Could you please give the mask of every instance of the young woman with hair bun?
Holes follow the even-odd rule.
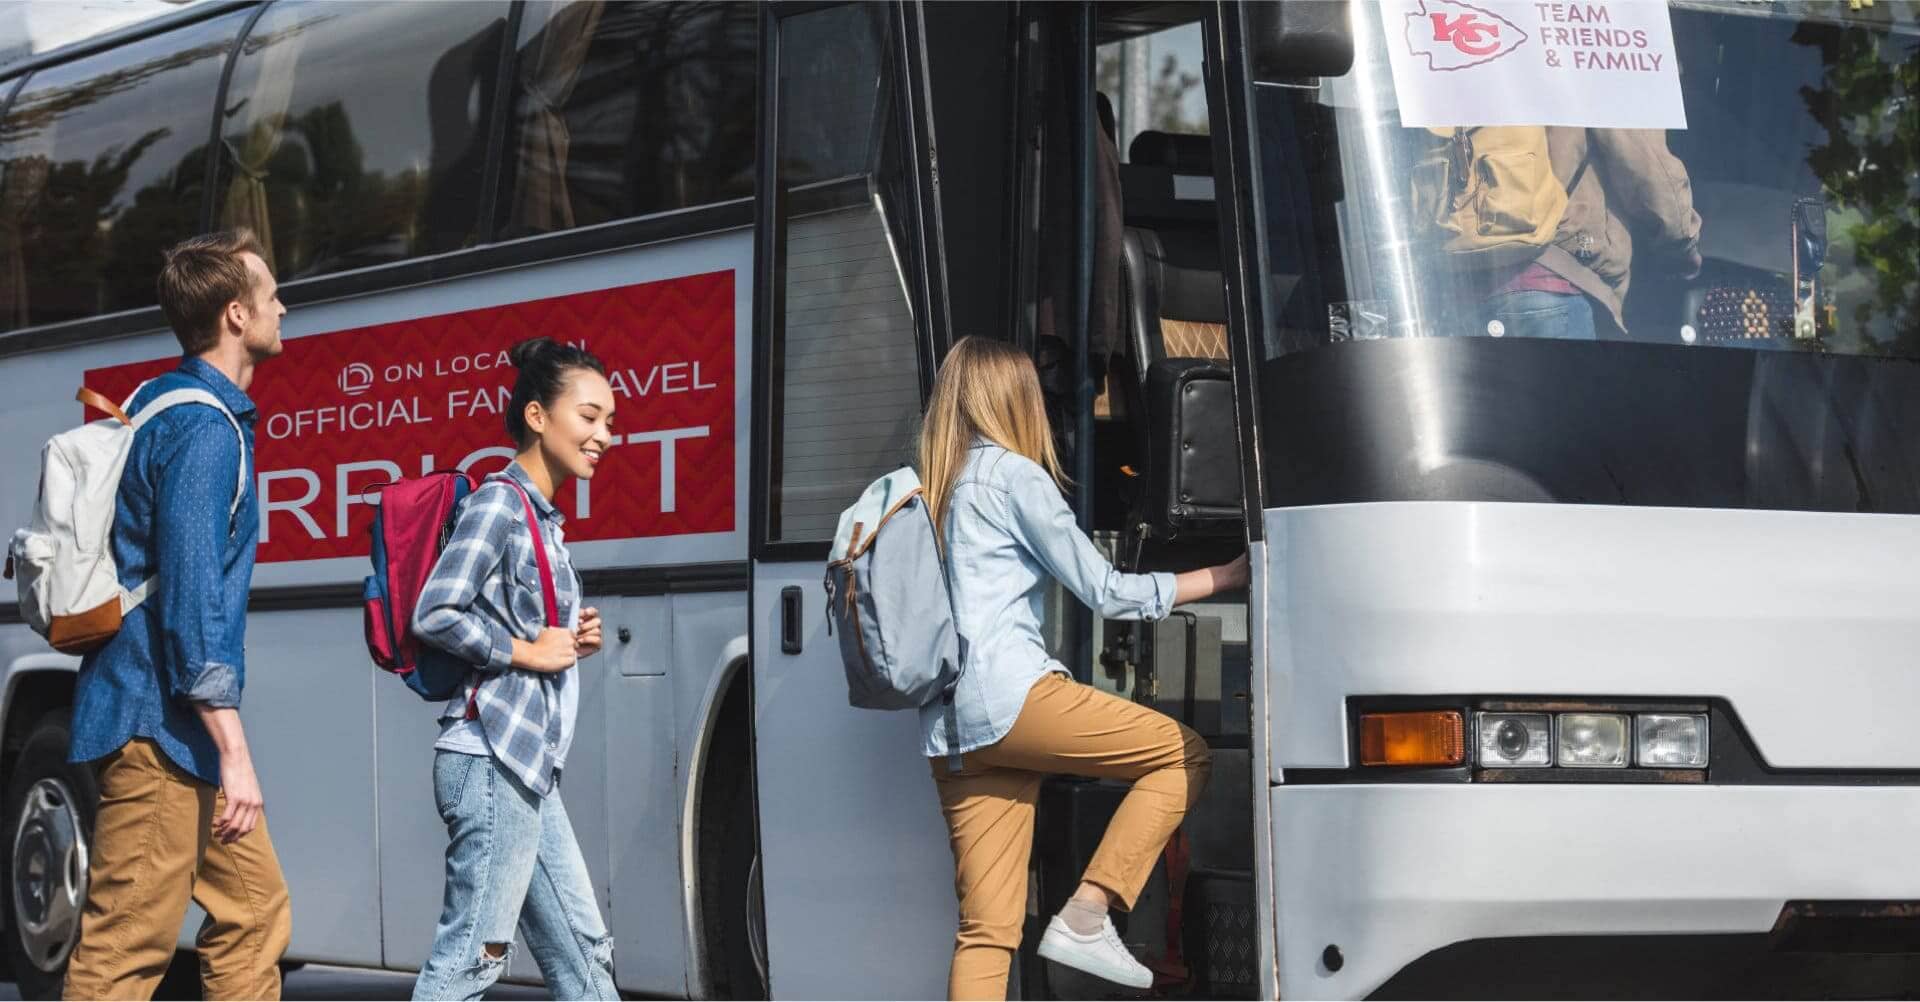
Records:
[[[412,624],[417,636],[474,666],[458,694],[442,710],[433,771],[435,804],[449,832],[443,905],[431,950],[414,988],[415,999],[478,999],[505,973],[518,927],[556,999],[617,999],[611,964],[612,943],[561,795],[561,782],[580,704],[576,663],[601,649],[601,621],[596,609],[581,607],[581,590],[552,498],[570,479],[591,479],[610,443],[615,400],[601,362],[587,351],[542,337],[520,342],[508,354],[518,374],[504,423],[517,454],[504,470],[490,476],[462,503],[450,538],[425,587]],[[550,570],[558,621],[548,621],[536,531]]]

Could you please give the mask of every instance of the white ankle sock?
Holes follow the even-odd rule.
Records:
[[[1070,929],[1077,935],[1088,936],[1100,932],[1106,921],[1108,912],[1106,908],[1077,898],[1070,898],[1058,914]]]

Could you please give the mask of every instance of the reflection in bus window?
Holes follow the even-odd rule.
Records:
[[[783,543],[830,540],[841,509],[875,477],[910,460],[920,397],[914,320],[902,267],[911,268],[911,247],[900,228],[903,205],[894,182],[902,169],[899,130],[887,127],[899,110],[881,60],[887,29],[881,8],[855,5],[792,16],[781,21],[776,182],[782,215],[777,331],[777,439],[768,534]]]
[[[1668,142],[1694,175],[1696,201],[1706,222],[1701,241],[1710,266],[1693,312],[1722,308],[1695,320],[1701,340],[1759,338],[1854,354],[1920,354],[1920,3],[1884,2],[1854,11],[1828,4],[1776,4],[1806,17],[1732,15],[1696,4],[1676,8],[1672,14],[1690,128],[1669,132]],[[1791,289],[1796,265],[1809,289]]]
[[[779,67],[782,98],[778,104],[780,137],[778,168],[783,185],[795,187],[866,173],[874,157],[876,97],[881,84],[879,35],[886,30],[881,18],[849,9],[793,19],[782,26],[785,59]],[[845,45],[835,46],[834,32],[846,32]]]
[[[1857,9],[1828,4],[1716,5],[1676,1],[1670,12],[1687,128],[1664,131],[1529,127],[1402,129],[1377,12],[1356,7],[1357,60],[1349,75],[1316,83],[1261,84],[1256,95],[1272,269],[1299,279],[1277,310],[1269,349],[1277,353],[1332,341],[1446,334],[1580,336],[1662,343],[1920,357],[1920,74],[1920,4],[1895,0]],[[1485,200],[1496,175],[1538,202]],[[1544,153],[1552,175],[1501,175],[1502,165],[1535,161]],[[1517,296],[1531,309],[1504,315],[1491,306]],[[1531,252],[1524,247],[1535,224],[1553,227]],[[1492,246],[1503,235],[1515,245],[1498,254]]]
[[[220,126],[223,142],[218,218],[223,225],[251,225],[273,257],[272,263],[283,280],[328,273],[465,247],[481,238],[480,212],[487,129],[508,4],[496,2],[366,5],[278,2],[264,13],[246,39],[233,73]]]
[[[25,85],[0,128],[0,328],[52,323],[153,304],[152,276],[162,247],[199,228],[205,183],[208,116],[225,57],[244,17],[229,15],[158,37],[38,72]]]
[[[758,11],[750,5],[700,2],[608,3],[603,0],[575,0],[567,4],[528,4],[520,30],[514,104],[515,126],[504,163],[508,172],[505,237],[554,231],[752,195]]]

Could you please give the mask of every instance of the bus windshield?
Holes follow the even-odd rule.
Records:
[[[1274,317],[1264,337],[1267,357],[1337,342],[1427,336],[1562,337],[1920,359],[1920,37],[1920,3],[1885,0],[1869,4],[1674,2],[1666,10],[1685,128],[1611,129],[1562,126],[1407,127],[1388,50],[1400,38],[1398,7],[1354,4],[1355,63],[1342,78],[1257,83],[1254,101]],[[1554,8],[1572,33],[1606,28],[1580,24],[1582,4],[1526,4],[1525,9]],[[1477,10],[1432,0],[1414,7]]]

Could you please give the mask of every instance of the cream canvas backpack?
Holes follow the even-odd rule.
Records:
[[[53,436],[42,449],[40,488],[31,525],[15,532],[8,550],[7,576],[17,578],[20,612],[27,623],[61,652],[80,655],[98,648],[119,631],[123,617],[152,594],[158,579],[150,578],[132,589],[122,588],[111,544],[120,478],[138,430],[162,412],[180,404],[201,404],[219,409],[241,440],[242,460],[229,518],[236,513],[246,485],[245,437],[232,413],[209,390],[189,388],[168,391],[147,404],[135,418],[94,391],[82,388],[76,399],[111,416]]]

